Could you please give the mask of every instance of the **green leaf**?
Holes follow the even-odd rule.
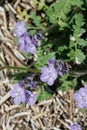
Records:
[[[64,45],[65,46],[59,46],[58,48],[58,52],[60,55],[63,51],[68,49],[68,47]]]
[[[63,75],[60,79],[61,85],[62,86],[58,87],[58,91],[59,90],[67,91],[70,87],[70,81],[67,80],[68,76],[69,75]]]
[[[81,64],[85,59],[85,56],[81,49],[86,46],[87,46],[87,42],[83,39],[81,37],[86,30],[83,28],[84,22],[83,15],[81,14],[76,14],[75,17],[75,25],[73,25],[73,34],[74,35],[70,36],[70,42],[69,46],[70,52],[69,51],[68,55],[71,61],[73,61],[77,64]]]
[[[38,4],[38,10],[42,10],[42,9],[45,5],[45,0],[40,0],[40,2]]]
[[[53,95],[44,90],[42,90],[39,95],[37,100],[40,101],[50,99],[52,96]]]
[[[49,7],[49,6],[45,8],[45,11],[51,23],[57,23],[62,27],[67,27],[68,25],[68,18],[69,18],[68,14],[69,14],[71,10],[74,10],[74,7],[72,6],[81,7],[82,7],[83,3],[83,1],[81,0],[58,0],[58,1],[54,3]]]
[[[83,52],[79,49],[78,49],[75,54],[75,61],[77,64],[81,64],[83,61],[83,59],[84,61],[86,57]]]
[[[86,41],[83,39],[79,38],[77,42],[78,45],[82,47],[83,47],[87,46],[87,41]]]
[[[67,55],[70,59],[70,61],[74,61],[75,59],[75,52],[72,48],[69,53]]]
[[[76,64],[80,64],[84,61],[86,57],[83,52],[79,49],[76,50],[76,51],[72,49],[67,55],[69,56],[70,60],[75,62]]]
[[[85,31],[85,29],[81,27],[84,25],[84,21],[83,16],[82,14],[76,14],[75,17],[75,25],[73,25],[73,27],[74,31],[73,36],[76,38],[80,37]]]
[[[71,88],[75,88],[77,85],[77,78],[76,77],[71,79],[70,81],[68,78],[68,74],[63,75],[60,79],[59,79],[61,83],[61,86],[56,89],[60,90],[59,89],[64,91],[68,91],[70,87]]]
[[[36,64],[37,67],[40,66],[42,67],[43,66],[46,64],[47,64],[48,60],[51,58],[55,57],[55,52],[50,53],[45,55],[40,55],[42,56],[38,57],[38,60]]]
[[[34,24],[37,26],[41,27],[42,26],[41,21],[41,17],[36,15],[36,13],[32,11],[30,14],[31,19],[32,19]]]
[[[71,0],[61,0],[57,1],[56,3],[54,3],[49,7],[45,9],[45,11],[48,16],[51,23],[59,23],[60,26],[63,26],[61,25],[66,26],[67,25],[66,22],[67,18],[67,14],[70,12],[71,8]]]
[[[83,5],[83,1],[81,0],[72,0],[71,2],[73,6],[81,7]]]

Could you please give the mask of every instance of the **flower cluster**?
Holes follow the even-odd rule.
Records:
[[[84,88],[80,88],[76,93],[75,91],[74,98],[74,99],[76,102],[77,107],[82,108],[87,108],[87,85],[84,85]]]
[[[47,82],[49,86],[52,86],[53,85],[55,80],[56,80],[58,76],[62,76],[63,74],[68,72],[69,70],[65,63],[61,60],[57,60],[51,59],[48,61],[48,66],[44,66],[41,70],[42,74],[41,73],[40,80],[43,82]]]
[[[82,130],[81,126],[78,124],[76,123],[70,126],[70,130]]]
[[[66,63],[65,63],[60,59],[58,60],[56,60],[56,67],[58,75],[61,76],[65,73],[68,73],[69,71],[69,69]]]
[[[37,82],[34,82],[32,78],[30,77],[26,78],[28,79],[23,80],[18,83],[13,86],[15,87],[11,90],[10,94],[12,98],[13,96],[14,100],[14,103],[17,104],[23,103],[31,105],[35,104],[35,103],[37,99],[37,94],[34,94],[30,91],[25,88],[31,87],[29,88],[34,89],[35,89],[37,84]]]
[[[40,41],[37,36],[38,35],[35,35],[31,38],[27,31],[26,25],[24,21],[20,21],[22,22],[17,22],[15,28],[14,32],[18,38],[19,44],[19,48],[23,51],[28,53],[35,54],[36,52],[36,47],[40,46]]]
[[[37,84],[37,82],[33,80],[33,77],[28,77],[25,79],[20,81],[19,84],[25,88],[35,89]]]

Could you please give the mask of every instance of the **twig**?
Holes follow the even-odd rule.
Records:
[[[21,117],[22,116],[29,115],[31,113],[29,111],[27,112],[16,113],[13,117],[12,115],[9,119],[11,120],[15,118]]]
[[[31,119],[35,120],[36,120],[36,119],[45,115],[47,115],[47,112],[42,113],[38,114]]]
[[[63,107],[63,106],[58,98],[58,96],[56,99],[59,104],[64,112],[67,113],[67,109],[66,111],[65,107]]]
[[[41,127],[41,130],[45,130],[41,120],[42,119],[38,118],[39,123]]]
[[[11,11],[15,14],[17,14],[16,10],[10,5],[12,4],[7,3],[7,5]]]
[[[7,30],[7,23],[6,16],[4,8],[0,7],[0,13],[1,11],[0,15],[4,16],[3,17],[4,23],[4,28],[2,29]]]
[[[9,97],[10,99],[10,91],[3,97],[2,98],[0,101],[0,107]]]
[[[46,105],[44,104],[52,103],[52,99],[48,99],[50,100],[42,101],[41,102],[37,104],[37,106]]]
[[[72,121],[73,115],[73,101],[74,103],[73,99],[73,95],[74,91],[72,89],[70,92],[70,118]]]
[[[3,130],[6,130],[5,122],[3,122],[2,125]]]
[[[17,0],[14,5],[15,10],[16,8],[20,2],[22,0]]]
[[[16,57],[10,48],[4,43],[3,42],[2,47],[13,60],[19,65],[27,66],[20,60],[20,59]]]
[[[13,109],[21,107],[17,105],[13,105],[7,108],[6,109],[7,112],[11,111]]]
[[[10,130],[13,130],[15,126],[14,123],[10,128]]]
[[[67,124],[62,120],[58,118],[58,119],[66,128],[70,129],[69,125]]]

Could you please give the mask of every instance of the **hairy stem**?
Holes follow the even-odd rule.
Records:
[[[83,76],[87,74],[87,71],[79,72],[81,71],[72,71],[68,72],[72,75],[74,75],[79,76],[77,77]]]
[[[56,23],[52,25],[44,31],[43,32],[44,35],[46,32],[50,32],[51,31],[56,27],[59,25]]]
[[[0,58],[1,63],[2,62],[4,66],[2,67],[0,67],[0,70],[2,70],[6,68],[9,69],[22,70],[23,70],[36,73],[40,73],[40,70],[34,69],[27,66],[19,67],[21,66],[10,66],[5,63],[1,57]]]
[[[27,67],[23,67],[15,66],[10,66],[6,65],[6,66],[0,68],[0,70],[7,69],[5,68],[9,69],[22,70],[31,72],[36,73],[40,73],[40,70],[35,69]]]

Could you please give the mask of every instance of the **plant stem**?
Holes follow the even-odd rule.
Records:
[[[40,70],[38,70],[25,66],[27,67],[14,66],[10,66],[5,63],[1,57],[0,58],[1,62],[5,65],[4,66],[0,68],[0,70],[2,70],[6,68],[9,69],[22,70],[23,70],[36,73],[40,73]]]
[[[41,33],[45,34],[46,32],[50,32],[51,31],[56,27],[59,25],[56,23],[52,25],[44,31]]]
[[[41,30],[38,32],[42,32],[40,33],[44,34],[51,31],[56,27],[59,25],[56,23],[54,24],[53,24],[45,30],[44,31],[40,31],[43,29],[36,27],[29,28],[29,30]]]
[[[22,67],[14,66],[10,66],[6,65],[6,66],[0,68],[0,70],[7,68],[8,69],[23,70],[36,73],[40,73],[40,71],[32,68],[26,67]]]
[[[80,72],[78,71],[79,72],[71,71],[70,70],[70,74],[73,75],[77,75],[79,77],[87,74],[87,71]]]
[[[6,68],[7,67],[0,67],[0,70],[2,70]]]

